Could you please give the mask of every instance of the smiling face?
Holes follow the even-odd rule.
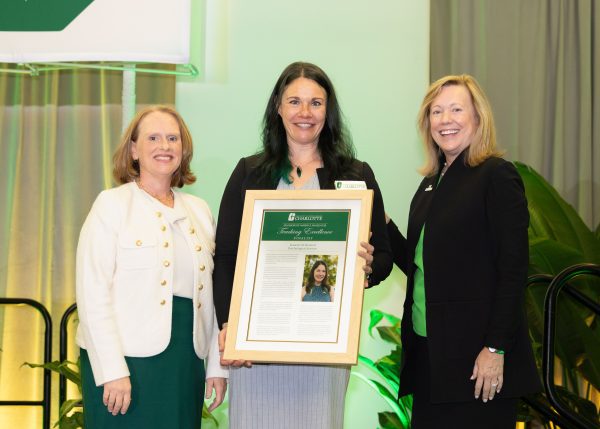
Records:
[[[154,111],[145,116],[139,123],[137,140],[131,144],[131,156],[139,162],[140,172],[140,180],[146,183],[154,180],[170,182],[173,173],[179,168],[182,158],[182,146],[180,130],[177,120],[170,114],[159,111]]]
[[[430,131],[433,139],[444,153],[446,157],[446,162],[449,164],[466,148],[470,145],[477,130],[478,122],[470,94],[466,87],[459,85],[450,85],[444,87],[431,104],[429,116],[430,122]]]
[[[313,276],[314,276],[314,280],[316,284],[321,284],[326,277],[327,275],[327,270],[325,265],[323,264],[319,264],[314,271]]]
[[[319,136],[324,126],[326,116],[326,106],[327,98],[326,91],[314,81],[306,78],[300,77],[291,82],[284,90],[278,110],[280,116],[286,131],[288,144],[289,146],[298,145],[318,145]]]

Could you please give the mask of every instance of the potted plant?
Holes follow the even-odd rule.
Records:
[[[588,228],[577,213],[540,174],[525,164],[515,162],[516,167],[524,182],[530,217],[530,225],[528,230],[530,259],[529,268],[530,275],[547,274],[553,277],[566,268],[576,264],[585,263],[600,264],[600,224],[595,232]],[[591,310],[570,299],[561,299],[558,310],[555,352],[560,361],[562,385],[561,393],[574,409],[594,422],[598,420],[597,406],[590,400],[593,396],[593,391],[600,391],[600,320]],[[544,329],[544,299],[549,283],[540,282],[530,284],[526,291],[526,304],[530,333],[538,366],[541,375],[541,346]],[[570,285],[597,302],[600,295],[600,279],[590,278],[578,278],[570,281]]]
[[[410,429],[412,402],[412,396],[407,396],[397,399],[399,387],[399,369],[402,357],[402,348],[400,334],[400,326],[401,320],[395,316],[375,309],[370,311],[369,335],[373,336],[373,328],[377,330],[381,339],[394,347],[389,354],[377,360],[373,361],[367,357],[359,355],[358,360],[360,365],[370,370],[376,377],[372,379],[359,372],[352,371],[351,375],[356,376],[376,391],[389,405],[392,411],[378,412],[378,419],[382,429]],[[390,325],[379,326],[385,319]]]

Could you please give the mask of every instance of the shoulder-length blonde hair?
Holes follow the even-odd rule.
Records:
[[[477,128],[471,144],[465,149],[466,153],[465,160],[466,165],[473,167],[478,165],[492,156],[501,156],[502,152],[496,148],[496,133],[491,106],[485,94],[480,86],[472,76],[464,74],[462,75],[451,75],[443,77],[430,85],[424,98],[418,114],[417,123],[420,135],[425,148],[426,158],[424,166],[418,171],[425,176],[431,176],[437,174],[440,168],[440,160],[441,150],[431,135],[430,110],[433,102],[445,86],[458,85],[465,87],[469,93],[474,107],[477,124]]]
[[[191,134],[181,115],[172,107],[164,105],[155,105],[144,108],[137,113],[122,136],[120,143],[116,149],[113,158],[113,176],[118,184],[123,184],[136,180],[140,175],[140,169],[139,162],[132,157],[131,148],[133,142],[137,141],[139,130],[139,126],[144,117],[153,112],[160,112],[169,114],[177,121],[181,135],[182,149],[182,158],[180,166],[173,174],[171,180],[171,186],[181,188],[183,185],[195,183],[196,179],[190,168],[190,164],[193,154],[193,146]]]

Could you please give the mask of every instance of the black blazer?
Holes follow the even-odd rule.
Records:
[[[216,235],[216,246],[214,260],[213,285],[214,300],[217,318],[220,328],[228,319],[229,309],[232,290],[245,195],[245,191],[249,189],[276,189],[277,182],[259,179],[256,169],[259,157],[255,155],[240,160],[234,170],[226,186],[220,205]],[[385,224],[385,214],[382,196],[372,170],[367,163],[355,160],[347,173],[342,177],[331,177],[327,168],[316,169],[321,189],[334,189],[334,180],[364,180],[368,189],[374,189],[374,196],[371,226],[372,236],[370,242],[375,248],[372,266],[373,272],[370,278],[370,285],[376,285],[388,276],[392,268],[392,255]]]
[[[439,176],[427,177],[422,181],[411,203],[406,240],[391,221],[388,227],[396,264],[408,275],[407,292],[402,323],[402,336],[405,358],[401,374],[401,396],[415,390],[414,365],[416,357],[412,352],[415,335],[412,324],[414,253],[424,223],[423,257],[425,280],[427,339],[430,352],[432,402],[468,401],[474,398],[474,382],[469,379],[477,356],[485,345],[505,350],[504,385],[499,397],[518,397],[541,389],[529,340],[524,305],[524,289],[526,284],[528,264],[528,226],[529,218],[522,180],[512,164],[500,158],[490,158],[476,167],[465,166],[463,152],[452,164],[437,187]]]

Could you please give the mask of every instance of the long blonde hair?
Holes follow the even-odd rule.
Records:
[[[430,109],[434,100],[446,86],[457,85],[465,87],[469,93],[474,107],[477,123],[477,128],[472,142],[466,149],[465,164],[473,168],[492,156],[502,156],[502,152],[496,147],[496,133],[491,106],[485,94],[480,86],[472,76],[465,74],[461,75],[451,75],[440,78],[429,86],[420,108],[417,120],[418,127],[422,142],[424,144],[426,157],[425,164],[418,171],[425,176],[431,176],[437,174],[440,168],[440,157],[441,151],[431,134]]]

